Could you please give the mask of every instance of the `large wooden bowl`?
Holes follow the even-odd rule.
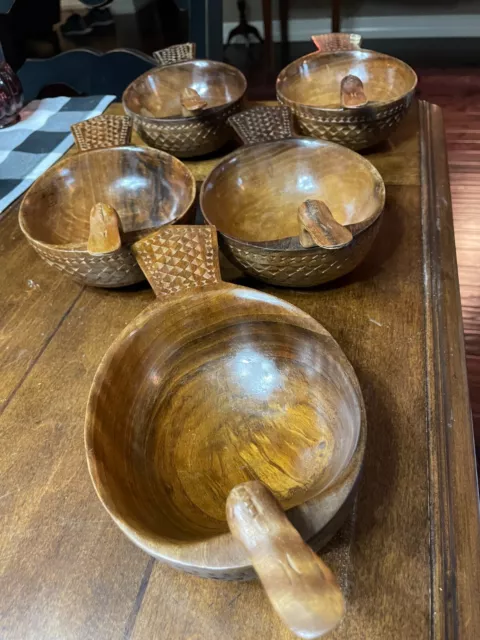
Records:
[[[200,203],[205,220],[216,227],[220,235],[222,250],[239,268],[262,281],[281,286],[308,287],[328,282],[353,270],[363,259],[369,250],[378,231],[385,200],[385,188],[381,176],[371,163],[356,153],[338,145],[324,141],[296,137],[291,126],[291,117],[286,107],[256,107],[231,118],[232,125],[248,145],[228,155],[207,177],[201,188]],[[316,222],[317,233],[301,218],[304,212],[298,210],[305,201],[310,208],[319,201],[331,212],[331,220],[343,237],[323,237],[321,220]]]
[[[172,227],[157,232],[133,245],[136,257],[160,299],[130,324],[108,350],[95,376],[87,408],[85,434],[88,465],[98,496],[116,523],[133,542],[155,557],[189,573],[221,579],[245,579],[253,576],[252,561],[263,583],[270,582],[263,569],[229,531],[225,506],[231,489],[251,480],[260,481],[279,501],[300,533],[316,550],[331,537],[351,508],[364,454],[366,433],[364,405],[357,378],[337,343],[320,324],[299,309],[273,296],[220,281],[215,229],[211,227]],[[247,546],[254,546],[256,523],[246,524]],[[275,546],[262,552],[262,557],[285,553]],[[286,520],[277,531],[279,542]],[[262,528],[261,537],[274,530]]]
[[[42,175],[30,188],[22,203],[19,216],[20,227],[32,246],[49,264],[66,273],[79,283],[100,287],[120,287],[136,283],[145,278],[130,249],[133,241],[164,225],[181,221],[188,222],[194,213],[195,179],[183,163],[169,154],[152,149],[130,146],[106,146],[126,143],[129,133],[128,119],[124,117],[101,116],[75,126],[75,135],[79,149],[89,149],[63,159]],[[108,254],[93,255],[88,248],[91,210],[99,202],[114,208],[119,216],[123,239],[121,248]]]
[[[281,71],[277,79],[276,87],[278,100],[290,108],[302,133],[342,144],[353,149],[362,149],[387,139],[404,117],[412,100],[417,82],[416,74],[408,65],[397,59],[377,52],[360,49],[361,37],[354,34],[329,34],[312,37],[319,50],[293,62]]]
[[[161,149],[179,157],[193,157],[216,151],[232,138],[233,133],[227,123],[227,118],[241,109],[247,85],[244,75],[236,68],[224,63],[207,60],[194,60],[195,47],[191,44],[175,46],[156,53],[159,67],[145,73],[130,84],[123,94],[123,107],[132,118],[136,129],[140,136],[148,145]]]

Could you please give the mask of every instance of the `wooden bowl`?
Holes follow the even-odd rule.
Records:
[[[236,68],[224,63],[206,60],[194,60],[194,45],[176,45],[155,54],[160,66],[145,73],[129,85],[123,95],[123,105],[126,113],[132,117],[134,126],[142,139],[149,145],[161,149],[179,157],[193,157],[216,151],[232,138],[233,133],[227,123],[227,118],[241,109],[247,85],[244,75]]]
[[[101,287],[122,287],[145,279],[130,249],[130,245],[137,239],[164,225],[181,221],[186,222],[194,215],[195,181],[191,173],[181,161],[166,153],[151,149],[132,146],[114,147],[107,144],[125,144],[130,132],[126,117],[100,116],[75,126],[74,131],[78,147],[92,149],[65,158],[47,171],[31,186],[22,203],[19,216],[20,227],[32,246],[48,263],[71,276],[79,283]],[[89,251],[90,219],[96,205],[101,203],[113,207],[119,216],[123,245],[113,251],[97,253]]]
[[[222,249],[226,256],[242,270],[267,283],[283,286],[308,287],[328,282],[353,270],[365,257],[378,231],[385,200],[385,187],[380,175],[370,162],[354,152],[333,143],[307,138],[295,137],[291,124],[291,115],[286,107],[256,107],[233,117],[230,121],[242,139],[249,144],[232,153],[216,166],[203,183],[200,195],[200,204],[205,220],[216,227],[220,235]],[[325,208],[332,213],[328,219],[319,216]],[[329,236],[325,236],[325,225],[329,226]]]
[[[411,67],[397,59],[377,52],[360,49],[361,37],[354,34],[329,34],[312,37],[319,50],[294,61],[281,71],[277,79],[276,88],[278,101],[290,108],[302,133],[342,144],[353,149],[361,149],[371,146],[388,138],[406,114],[412,100],[417,82],[417,76]]]
[[[231,489],[251,480],[260,481],[278,500],[304,538],[317,548],[330,538],[350,510],[363,459],[366,434],[365,412],[359,384],[352,368],[336,342],[320,324],[299,309],[273,296],[220,281],[215,228],[207,226],[189,227],[173,226],[159,231],[133,245],[135,254],[160,299],[132,322],[109,349],[96,374],[88,402],[85,432],[88,466],[98,496],[118,526],[135,544],[159,559],[191,574],[222,579],[244,579],[253,577],[252,562],[264,584],[270,580],[257,565],[255,551],[240,543],[234,515],[228,520],[234,535],[230,535],[225,506]],[[268,531],[254,532],[259,522],[241,527],[252,547],[257,534],[268,537]],[[274,544],[261,558],[285,552]],[[301,541],[294,529],[284,519],[283,526]]]

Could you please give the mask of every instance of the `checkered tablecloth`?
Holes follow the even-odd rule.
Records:
[[[20,121],[14,125],[0,130],[0,216],[11,203],[25,191],[30,185],[62,156],[74,142],[69,126],[84,120],[101,114],[115,98],[115,96],[90,96],[70,98],[63,97],[40,100],[31,102],[22,110]]]

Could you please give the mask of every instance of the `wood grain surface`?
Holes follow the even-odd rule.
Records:
[[[150,145],[171,153],[178,157],[194,157],[217,151],[232,139],[232,130],[227,124],[228,117],[240,110],[243,102],[247,86],[246,79],[240,70],[223,62],[199,60],[188,60],[178,63],[167,62],[167,66],[161,66],[148,71],[133,81],[124,92],[122,99],[125,110],[133,119],[134,126],[141,138]],[[197,96],[197,100],[190,100],[191,105],[184,103],[185,89]]]
[[[219,281],[217,233],[212,225],[174,226],[166,228],[135,243],[132,248],[160,300],[129,324],[104,356],[93,382],[86,414],[85,431],[86,453],[91,477],[101,501],[126,535],[155,557],[197,576],[227,579],[253,578],[251,565],[244,549],[229,535],[224,504],[233,486],[258,478],[276,496],[303,537],[317,550],[339,529],[355,497],[365,452],[366,424],[363,400],[353,369],[332,337],[313,318],[278,298]],[[161,280],[173,285],[168,292]],[[181,267],[185,255],[191,264]]]
[[[353,149],[365,149],[387,139],[405,116],[412,100],[417,81],[416,73],[405,63],[395,58],[373,51],[359,48],[360,37],[353,34],[334,34],[312,37],[320,49],[290,63],[279,73],[276,83],[276,90],[278,101],[290,108],[302,133],[342,144]],[[350,91],[344,91],[345,82],[350,83]],[[356,90],[360,99],[353,97]]]
[[[480,162],[479,131],[476,123],[480,107],[480,77],[474,69],[464,70],[455,69],[450,71],[432,69],[419,74],[419,90],[421,96],[440,105],[444,114],[453,210],[454,225],[467,360],[467,367],[476,443],[480,445],[480,280],[478,276],[480,268],[480,211],[479,188]]]
[[[226,510],[229,527],[233,535],[245,548],[274,609],[293,633],[299,637],[308,640],[323,636],[338,625],[345,612],[345,601],[332,572],[304,541],[289,521],[280,505],[261,482],[251,481],[234,487],[227,498]]]
[[[356,271],[334,285],[311,291],[265,289],[309,312],[331,332],[355,367],[365,399],[369,431],[363,482],[352,519],[321,556],[338,577],[347,602],[346,618],[330,638],[356,640],[474,638],[479,634],[478,512],[461,336],[461,325],[449,198],[444,164],[445,152],[438,113],[428,108],[422,115],[424,147],[423,179],[436,187],[421,191],[417,110],[412,112],[388,144],[367,156],[381,172],[388,188],[385,221],[370,253]],[[101,507],[89,479],[83,451],[83,422],[88,393],[98,362],[119,332],[155,298],[150,288],[111,291],[80,288],[42,262],[19,233],[14,205],[0,223],[2,251],[0,255],[2,343],[0,384],[2,399],[0,463],[2,486],[0,508],[2,535],[0,544],[1,636],[4,640],[97,639],[221,640],[292,639],[264,601],[259,583],[226,583],[183,575],[152,560],[128,541]],[[197,179],[204,177],[216,159],[189,163]]]
[[[229,119],[244,142],[258,140],[258,144],[248,144],[226,156],[205,179],[200,192],[199,202],[204,219],[218,229],[223,254],[244,272],[269,284],[291,287],[310,287],[332,281],[352,271],[364,258],[371,246],[378,231],[385,202],[385,187],[379,172],[362,156],[344,147],[326,141],[294,136],[287,107],[257,106]],[[305,243],[304,221],[299,223],[300,206],[307,199],[320,199],[331,211],[330,218],[344,234],[342,241],[335,245],[328,241],[318,224],[314,233],[312,216],[307,220],[311,233]],[[270,140],[264,141],[264,130],[268,131]],[[349,225],[348,231],[341,225]]]
[[[19,215],[21,229],[32,246],[49,264],[66,273],[79,283],[102,287],[118,287],[132,285],[144,279],[129,248],[129,242],[163,225],[188,220],[194,216],[195,182],[192,175],[181,161],[161,151],[131,146],[92,149],[84,152],[70,154],[49,169],[36,180],[23,199]],[[91,210],[99,203],[113,207],[118,215],[123,238],[122,247],[108,255],[88,251]],[[109,116],[102,116],[91,120],[105,119]]]

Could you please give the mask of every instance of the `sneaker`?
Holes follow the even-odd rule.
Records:
[[[85,18],[86,23],[91,27],[108,26],[114,24],[113,16],[108,8],[92,8],[88,13]]]
[[[60,30],[63,35],[67,37],[72,36],[80,36],[89,34],[93,31],[92,27],[87,24],[85,20],[81,15],[77,14],[73,14],[68,17],[65,23],[60,26]]]

